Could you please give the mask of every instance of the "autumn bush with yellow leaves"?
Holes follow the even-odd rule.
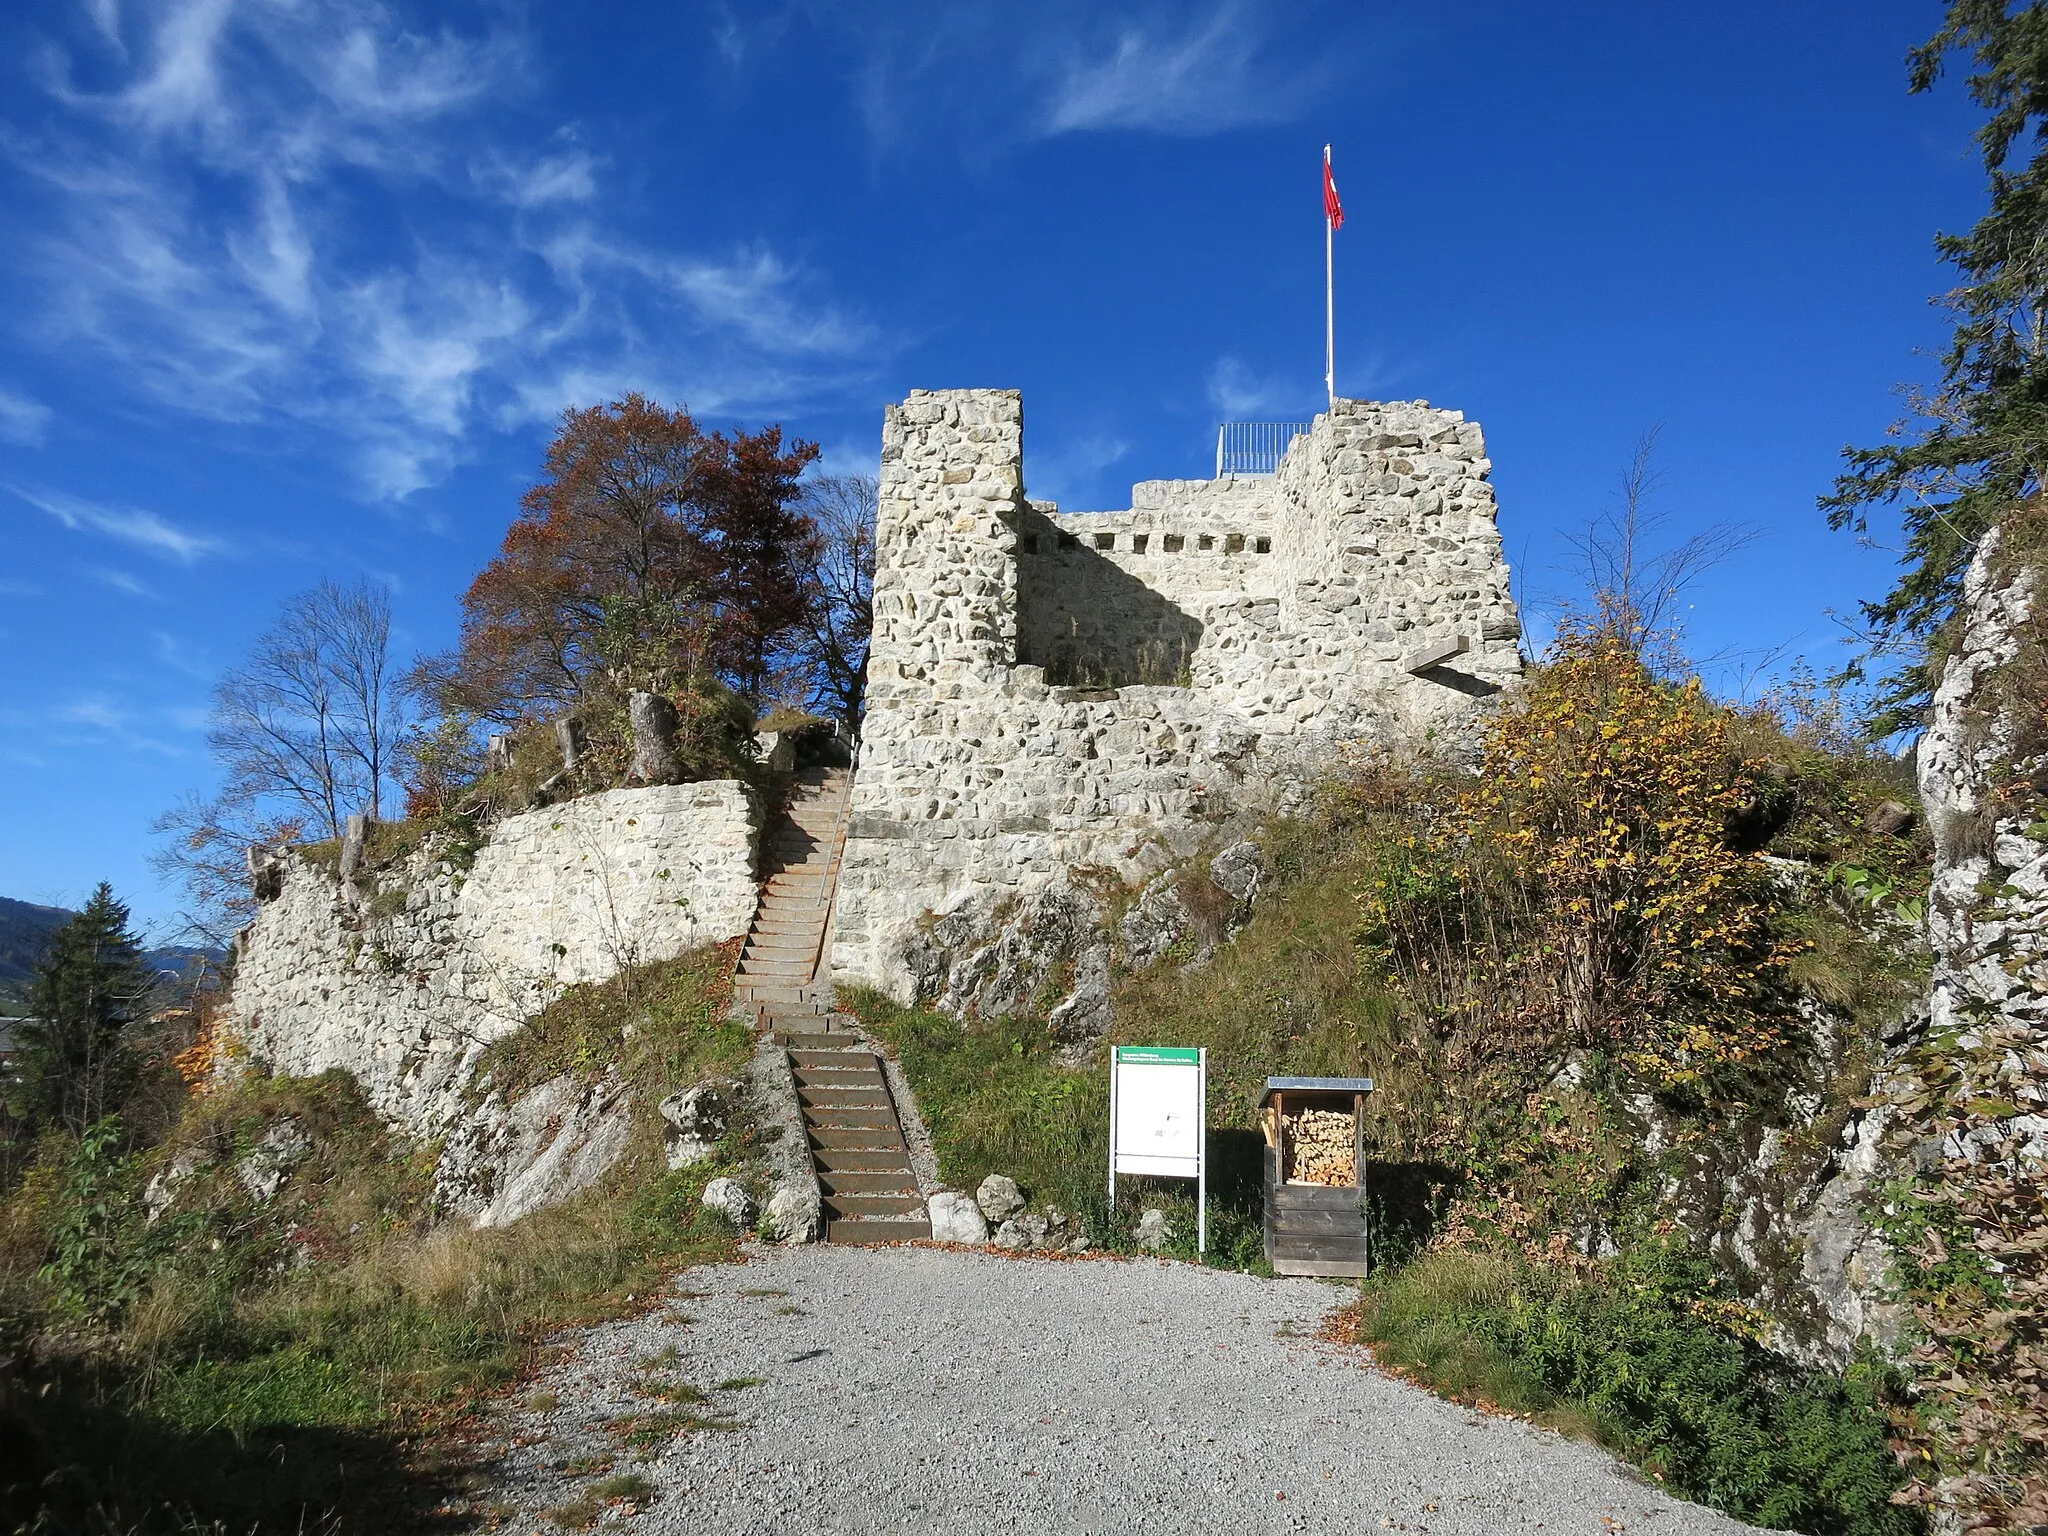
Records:
[[[1403,783],[1399,794],[1424,806],[1403,835],[1385,840],[1358,892],[1364,945],[1456,1048],[1465,1068],[1496,1060],[1554,1069],[1573,1051],[1601,1051],[1660,1088],[1696,1080],[1720,1067],[1753,1059],[1784,1044],[1791,996],[1786,967],[1803,943],[1778,923],[1781,901],[1769,867],[1731,834],[1761,794],[1758,772],[1731,740],[1731,714],[1693,682],[1676,686],[1657,679],[1627,647],[1592,636],[1567,637],[1515,706],[1499,712],[1487,733],[1477,776],[1461,785]]]

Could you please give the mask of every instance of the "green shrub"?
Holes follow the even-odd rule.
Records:
[[[1761,1318],[1723,1296],[1707,1260],[1661,1243],[1634,1250],[1584,1278],[1496,1253],[1438,1252],[1373,1282],[1358,1311],[1361,1333],[1380,1356],[1438,1388],[1572,1427],[1579,1423],[1673,1490],[1753,1522],[1828,1536],[1903,1536],[1919,1528],[1917,1515],[1888,1501],[1906,1480],[1888,1446],[1883,1400],[1894,1384],[1877,1366],[1860,1365],[1842,1376],[1792,1366],[1757,1343]]]

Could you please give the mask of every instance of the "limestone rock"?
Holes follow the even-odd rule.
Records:
[[[725,1135],[739,1090],[737,1082],[705,1083],[664,1099],[658,1108],[668,1127],[665,1140],[668,1165],[673,1171],[705,1161],[715,1154],[718,1141]]]
[[[1178,877],[1174,872],[1164,872],[1147,883],[1139,897],[1119,921],[1117,932],[1125,965],[1134,971],[1146,968],[1157,962],[1189,929],[1193,917],[1179,892]]]
[[[760,1223],[760,1235],[770,1241],[786,1244],[808,1243],[818,1239],[822,1225],[821,1207],[815,1182],[778,1184],[771,1195]]]
[[[1146,1208],[1142,1212],[1133,1232],[1133,1237],[1140,1247],[1155,1252],[1163,1249],[1170,1240],[1171,1230],[1165,1211],[1158,1208]]]
[[[144,1190],[145,1222],[152,1225],[175,1201],[180,1187],[201,1169],[215,1162],[212,1153],[202,1148],[190,1147],[181,1151],[151,1178]]]
[[[1255,842],[1241,841],[1223,849],[1210,862],[1210,879],[1221,889],[1235,900],[1246,905],[1253,905],[1259,892],[1264,873],[1262,851]]]
[[[610,1075],[586,1082],[565,1074],[541,1083],[509,1107],[490,1101],[449,1139],[436,1180],[445,1204],[456,1210],[473,1210],[478,1227],[505,1226],[536,1210],[558,1203],[598,1182],[624,1151],[632,1130],[631,1090]]]
[[[933,1239],[942,1242],[978,1245],[987,1243],[989,1236],[988,1225],[975,1201],[957,1191],[943,1190],[932,1194],[927,1203]]]
[[[992,1173],[983,1180],[975,1195],[975,1202],[981,1214],[990,1222],[1000,1224],[1025,1207],[1025,1200],[1017,1184],[1007,1176]]]
[[[752,1226],[756,1212],[755,1201],[734,1178],[720,1177],[709,1181],[705,1187],[702,1199],[706,1209],[719,1213],[737,1229],[744,1232]]]
[[[234,1170],[237,1180],[256,1202],[264,1203],[273,1198],[292,1173],[312,1152],[314,1143],[293,1117],[286,1116],[272,1123],[265,1131],[249,1154],[237,1162]]]
[[[995,1232],[994,1243],[999,1247],[1015,1250],[1033,1250],[1045,1247],[1049,1229],[1046,1217],[1037,1214],[1027,1213],[1004,1220]]]
[[[1047,1017],[1049,1030],[1053,1038],[1068,1046],[1085,1044],[1102,1037],[1112,1021],[1110,949],[1106,944],[1094,944],[1084,951],[1076,965],[1074,987],[1067,997],[1050,1011]]]

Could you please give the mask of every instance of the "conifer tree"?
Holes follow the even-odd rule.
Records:
[[[31,986],[28,1003],[34,1021],[22,1027],[16,1110],[30,1121],[59,1124],[76,1135],[119,1107],[135,1075],[136,1057],[127,1037],[130,1027],[146,1017],[153,980],[128,925],[129,911],[102,881],[84,908],[54,933]]]
[[[1991,115],[1975,133],[1989,177],[1990,207],[1969,233],[1938,235],[1936,248],[1964,279],[1945,299],[1957,322],[1936,393],[1914,399],[1915,415],[1886,446],[1845,450],[1847,469],[1821,504],[1832,527],[1864,531],[1873,505],[1899,505],[1905,540],[1900,580],[1887,598],[1863,606],[1878,650],[1907,657],[1891,676],[1880,731],[1916,726],[1933,684],[1927,646],[1955,612],[1962,581],[1977,542],[2014,504],[2040,493],[2048,454],[2048,3],[2009,4],[2009,0],[1952,0],[1939,33],[1909,55],[1909,90],[1931,90],[1951,53],[1969,53],[1976,67],[1966,83],[1973,99]],[[2032,150],[2022,167],[2012,163],[2024,144]]]

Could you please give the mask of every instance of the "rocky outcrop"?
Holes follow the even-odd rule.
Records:
[[[1002,1017],[1044,1011],[1052,1037],[1069,1048],[1083,1048],[1105,1035],[1113,1019],[1113,986],[1118,975],[1142,970],[1169,958],[1191,968],[1206,964],[1218,943],[1249,917],[1263,880],[1263,856],[1257,843],[1238,839],[1213,855],[1152,876],[1135,892],[1108,896],[1071,879],[988,904],[972,901],[927,923],[905,948],[912,998],[954,1014]],[[1129,902],[1113,920],[1113,902]]]
[[[2037,1053],[2048,1046],[2048,827],[2039,818],[2042,761],[2040,676],[2023,683],[2013,670],[2039,658],[2031,655],[2037,580],[2031,565],[2001,559],[2001,535],[1995,530],[1984,538],[1965,581],[1963,632],[1942,670],[1930,725],[1919,754],[1920,789],[1937,849],[1927,926],[1936,961],[1928,1027],[1934,1039],[1951,1038],[1967,1050],[1999,1034],[2016,1048],[2028,1041]],[[1975,1160],[1981,1147],[2015,1138],[2027,1157],[2048,1155],[2048,1112],[2037,1068],[2014,1074],[2014,1111],[1977,1127],[1974,1145],[1955,1143],[1942,1148],[1944,1156]]]
[[[1758,1234],[1799,1254],[1798,1278],[1820,1319],[1819,1357],[1841,1364],[1863,1338],[1894,1350],[1902,1339],[1906,1312],[1892,1283],[1890,1250],[1873,1223],[1873,1203],[1884,1184],[1940,1169],[1944,1162],[2041,1156],[2048,1148],[2048,840],[2036,812],[2038,688],[2019,679],[2034,660],[2035,577],[2029,564],[2006,559],[1997,529],[1983,538],[1966,575],[1954,644],[1944,660],[1916,762],[1922,809],[1936,843],[1925,935],[1933,956],[1931,985],[1924,1005],[1907,1010],[1810,1190],[1758,1205]],[[1895,823],[1900,807],[1878,808]]]

